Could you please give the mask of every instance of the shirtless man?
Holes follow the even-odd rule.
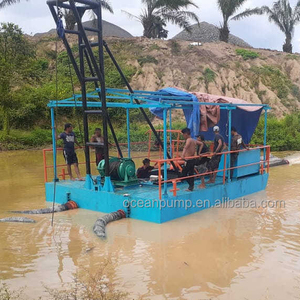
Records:
[[[189,128],[185,128],[181,131],[183,135],[183,136],[186,141],[181,157],[181,158],[185,160],[186,162],[182,170],[182,177],[185,177],[194,175],[194,171],[195,159],[186,159],[186,158],[195,156],[196,140],[192,139],[190,134],[190,130]],[[185,180],[188,182],[189,186],[187,190],[185,191],[193,191],[194,187],[194,178],[189,178]]]

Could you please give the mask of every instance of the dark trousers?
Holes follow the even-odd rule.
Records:
[[[195,160],[193,159],[189,160],[187,160],[186,164],[183,168],[181,177],[185,177],[194,175],[194,172]],[[189,185],[188,189],[191,190],[195,189],[194,188],[194,178],[189,178],[185,180],[187,181]]]
[[[239,153],[231,153],[230,156],[230,168],[236,167],[235,166],[237,160],[238,154]],[[233,176],[234,169],[231,169],[230,172],[230,178],[234,177]]]

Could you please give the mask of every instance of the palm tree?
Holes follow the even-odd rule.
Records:
[[[18,3],[22,0],[3,0],[1,1],[0,2],[0,9],[1,9],[7,6]]]
[[[292,38],[295,27],[300,20],[300,2],[299,0],[293,10],[288,0],[279,0],[274,3],[272,9],[267,6],[258,7],[253,9],[248,9],[234,17],[233,20],[238,20],[244,17],[247,17],[253,15],[259,15],[266,14],[269,18],[269,22],[274,22],[285,35],[286,37],[285,43],[283,46],[283,51],[288,53],[292,53]]]
[[[144,30],[143,35],[149,38],[167,38],[168,31],[164,28],[167,22],[170,22],[179,26],[180,27],[186,29],[189,33],[190,27],[189,19],[195,20],[198,24],[199,22],[198,18],[196,14],[190,11],[186,10],[189,6],[199,7],[191,0],[141,0],[145,6],[142,10],[139,16],[136,16],[124,11],[129,17],[137,19],[143,26]]]
[[[220,33],[220,37],[219,35],[220,40],[225,42],[228,43],[230,30],[229,29],[228,23],[229,19],[247,0],[218,0],[218,4],[219,8],[220,9],[223,16],[223,23],[220,29],[219,28]]]

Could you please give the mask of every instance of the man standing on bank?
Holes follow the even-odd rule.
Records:
[[[249,150],[249,149],[245,144],[243,140],[241,135],[239,134],[238,133],[235,127],[231,127],[231,133],[232,137],[231,144],[231,151],[237,151],[241,149],[241,146],[246,149]],[[236,163],[239,152],[235,152],[230,154],[230,168],[231,168],[235,167],[235,163]],[[230,169],[230,178],[232,178],[234,169]]]
[[[186,158],[195,156],[196,142],[197,141],[191,138],[191,133],[189,128],[185,128],[181,131],[183,135],[183,136],[186,141],[181,157],[184,161],[185,159],[185,164],[182,170],[182,177],[185,177],[194,175],[194,173],[195,159],[186,159]],[[187,190],[185,191],[193,191],[194,187],[194,178],[189,178],[185,180],[188,182],[189,186]]]
[[[213,129],[215,135],[214,142],[214,150],[213,155],[209,163],[208,168],[209,172],[213,172],[215,173],[210,174],[210,180],[206,183],[215,183],[217,172],[214,172],[218,170],[220,161],[221,159],[221,154],[218,153],[221,153],[223,151],[225,144],[225,142],[223,137],[220,133],[219,134],[220,130],[218,126],[214,126]]]
[[[71,180],[75,180],[75,179],[72,174],[71,166],[74,165],[74,167],[77,177],[79,181],[83,181],[85,180],[81,177],[80,172],[78,166],[78,159],[76,154],[74,144],[76,143],[81,149],[81,147],[77,140],[73,131],[73,127],[70,123],[66,123],[64,129],[65,131],[58,136],[57,139],[62,139],[64,143],[64,146],[63,153],[67,166],[68,173],[70,177]]]

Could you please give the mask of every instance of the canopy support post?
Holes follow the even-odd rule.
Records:
[[[228,151],[230,152],[231,150],[231,141],[232,137],[231,136],[232,118],[232,110],[230,107],[228,110]],[[227,166],[228,169],[229,167],[227,174],[228,178],[228,182],[231,182],[230,174],[231,172],[230,167],[231,169],[231,154],[232,153],[228,153]]]
[[[51,107],[51,119],[52,135],[53,153],[53,161],[54,169],[53,167],[54,173],[54,177],[53,181],[56,182],[60,180],[57,177],[57,154],[56,137],[55,119],[55,114],[54,107]]]
[[[131,158],[131,152],[130,139],[131,141],[130,136],[130,119],[129,110],[127,107],[126,111],[127,127],[127,142],[128,146],[127,144],[128,150],[128,158]]]
[[[171,133],[172,127],[172,108],[170,108],[169,111],[169,124],[170,134],[169,138],[170,152],[170,156],[173,157],[172,144],[172,131]]]
[[[266,165],[266,147],[265,149],[267,142],[267,114],[268,108],[264,108],[265,117],[264,120],[264,157],[263,155],[264,163],[264,169]]]
[[[167,146],[167,110],[168,109],[164,108],[163,113],[163,133],[164,138],[163,142],[164,160],[168,159]],[[167,177],[167,164],[168,163],[164,162],[164,196],[167,196],[167,182],[166,182],[168,178]]]

